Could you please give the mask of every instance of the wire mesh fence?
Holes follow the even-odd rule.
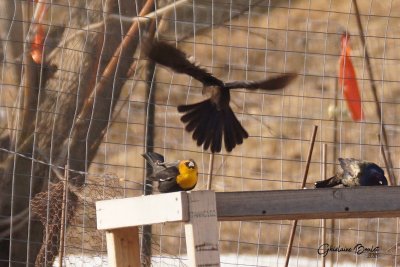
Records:
[[[282,90],[232,90],[230,106],[250,136],[231,152],[215,153],[212,190],[225,192],[230,191],[300,189],[306,161],[309,139],[314,124],[319,127],[306,187],[311,189],[315,181],[323,179],[322,150],[327,145],[327,175],[331,177],[338,168],[337,157],[351,157],[374,162],[385,169],[386,178],[399,176],[398,113],[400,98],[398,84],[400,0],[365,1],[314,1],[310,0],[276,1],[215,1],[201,0],[193,1],[37,0],[33,1],[3,0],[0,4],[1,67],[0,120],[0,265],[71,266],[107,266],[105,234],[96,230],[95,205],[98,200],[144,195],[145,163],[141,155],[145,151],[159,151],[168,161],[191,158],[199,165],[199,180],[195,190],[204,190],[207,186],[210,152],[198,146],[181,121],[176,106],[203,101],[202,83],[187,75],[175,73],[169,69],[149,61],[144,52],[145,40],[152,37],[172,44],[221,80],[257,80],[274,77],[286,73],[297,73],[297,78]],[[379,256],[332,250],[325,258],[327,264],[338,266],[398,266],[399,219],[356,219],[327,220],[327,242],[334,248],[348,248],[360,244],[366,248],[379,247]],[[253,222],[219,222],[219,243],[222,266],[283,266],[291,225],[291,221],[257,221]],[[151,256],[145,264],[157,266],[187,266],[183,224],[172,223],[153,226],[150,235]],[[322,220],[300,221],[296,232],[289,266],[323,266],[318,250],[322,244]],[[345,31],[349,34],[350,57],[355,69],[362,104],[363,120],[353,121],[345,95],[343,84],[338,83],[342,36]]]

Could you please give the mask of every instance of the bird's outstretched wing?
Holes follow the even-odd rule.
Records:
[[[145,54],[152,60],[159,64],[163,65],[170,68],[174,71],[179,73],[183,73],[191,76],[205,85],[223,86],[223,82],[208,72],[204,69],[188,60],[186,54],[175,47],[165,42],[155,40],[151,42],[144,43]]]
[[[243,88],[248,89],[265,89],[272,90],[281,89],[287,85],[294,79],[297,77],[297,74],[289,73],[290,74],[285,74],[275,77],[268,79],[253,81],[237,81],[227,82],[224,84],[224,88],[229,89]]]

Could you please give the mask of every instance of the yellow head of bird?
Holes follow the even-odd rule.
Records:
[[[194,160],[190,159],[188,160],[184,160],[180,161],[178,168],[179,170],[179,174],[177,177],[177,182],[181,188],[186,189],[190,189],[194,187],[197,183],[198,177],[198,169],[197,165]]]

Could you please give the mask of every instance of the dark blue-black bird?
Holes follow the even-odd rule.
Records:
[[[296,76],[296,74],[290,73],[267,79],[252,81],[239,81],[225,82],[217,78],[191,60],[187,58],[186,54],[173,46],[161,41],[155,41],[148,43],[144,46],[146,56],[155,62],[170,68],[175,72],[189,75],[203,84],[203,95],[209,97],[205,100],[197,103],[186,105],[178,105],[178,111],[185,114],[181,117],[181,121],[186,124],[185,130],[193,133],[192,138],[197,141],[198,146],[202,146],[206,151],[209,147],[212,152],[220,152],[222,147],[222,140],[228,152],[232,151],[235,146],[243,143],[243,140],[249,137],[247,132],[236,117],[229,105],[230,101],[230,90],[240,88],[254,90],[258,89],[271,90],[281,89],[290,83]]]
[[[368,186],[389,185],[383,171],[379,166],[374,163],[365,161],[358,160],[353,158],[339,158],[340,165],[342,170],[334,176],[328,179],[316,182],[315,184],[315,188],[333,187],[341,184],[346,187],[357,186]]]

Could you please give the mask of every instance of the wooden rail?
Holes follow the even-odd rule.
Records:
[[[347,218],[400,217],[400,187],[379,187],[370,187],[317,189],[232,192],[195,191],[191,192],[180,192],[122,199],[100,201],[96,203],[97,221],[98,229],[107,230],[107,247],[110,266],[140,266],[138,226],[150,224],[179,221],[185,222],[185,228],[187,248],[190,266],[219,266],[218,237],[217,221],[282,220],[294,220],[333,218]]]

